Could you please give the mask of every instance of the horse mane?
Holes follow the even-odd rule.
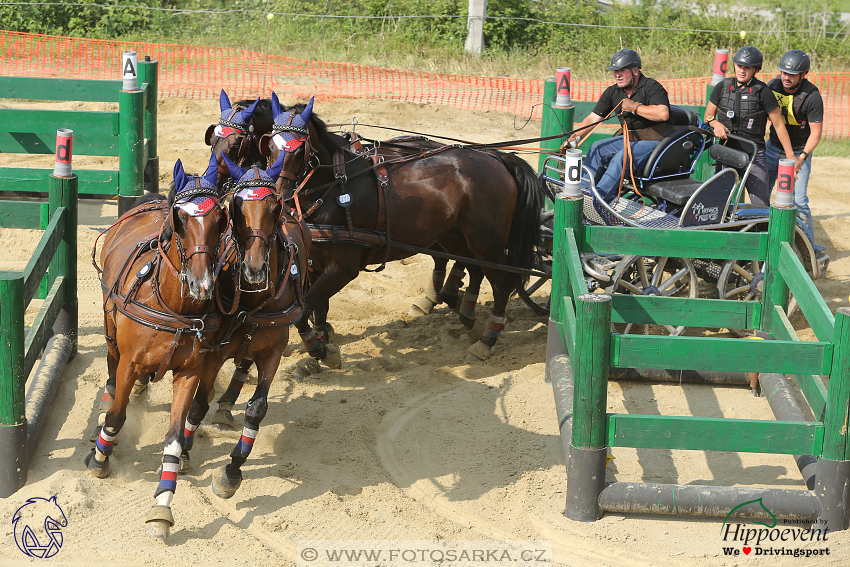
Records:
[[[269,120],[273,120],[271,102],[269,98],[264,98],[259,101],[254,111],[254,114],[265,117],[269,117]],[[257,99],[246,99],[233,102],[233,106],[238,105],[246,108],[252,105]]]

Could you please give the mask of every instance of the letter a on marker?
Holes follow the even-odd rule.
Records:
[[[123,75],[127,76],[129,72],[132,76],[136,76],[137,74],[135,68],[133,67],[132,60],[128,57],[125,61],[125,66],[123,70]]]

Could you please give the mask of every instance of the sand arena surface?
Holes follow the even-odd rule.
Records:
[[[234,498],[222,501],[209,491],[211,474],[226,463],[239,434],[201,425],[192,454],[194,473],[179,478],[173,508],[176,524],[166,545],[145,534],[143,520],[153,502],[171,398],[168,378],[152,386],[147,398],[131,407],[112,460],[113,473],[106,481],[93,478],[83,467],[107,370],[102,329],[102,293],[89,254],[98,232],[116,219],[116,202],[82,201],[79,240],[80,352],[67,370],[31,462],[28,485],[0,504],[0,566],[32,564],[15,546],[11,516],[28,498],[56,496],[68,519],[62,550],[50,561],[64,565],[294,565],[298,540],[460,540],[501,539],[552,541],[556,564],[588,566],[850,565],[850,531],[829,535],[830,555],[811,560],[790,557],[722,556],[721,519],[609,514],[593,524],[574,523],[563,518],[566,478],[551,387],[543,382],[547,322],[514,297],[507,307],[508,324],[489,362],[473,365],[464,363],[468,344],[456,316],[443,306],[427,317],[412,319],[406,315],[411,302],[423,293],[433,263],[422,255],[389,265],[383,273],[364,273],[331,301],[331,318],[344,359],[344,368],[296,382],[285,369],[301,357],[295,332],[269,396],[269,410],[244,471],[244,483]],[[613,480],[799,488],[805,488],[791,456],[614,448],[608,475]],[[484,142],[535,137],[537,125],[515,131],[513,116],[368,100],[317,102],[315,110],[328,123],[347,122],[356,114],[361,124],[378,124]],[[610,383],[608,412],[773,419],[765,398],[755,399],[746,388]],[[850,287],[850,243],[847,220],[850,210],[841,181],[850,176],[850,159],[815,157],[810,189],[818,242],[825,244],[832,259],[827,277],[816,283],[832,311],[847,304]],[[188,172],[202,170],[209,160],[202,133],[219,114],[217,101],[162,100],[159,109],[161,185],[168,184],[175,159],[182,159]],[[39,238],[39,231],[0,230],[5,247],[0,269],[23,269]],[[51,159],[0,155],[0,165],[50,163]],[[485,282],[477,317],[483,320],[492,297]],[[76,167],[104,167],[110,160],[79,157]],[[247,385],[234,413],[239,424],[252,387]],[[218,377],[218,392],[224,390],[234,367],[229,362]],[[390,138],[395,133],[360,127],[367,137]],[[95,109],[99,106],[70,103],[76,109]],[[797,328],[807,328],[804,318],[795,317]]]

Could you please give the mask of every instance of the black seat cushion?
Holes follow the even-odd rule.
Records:
[[[691,178],[678,179],[656,182],[644,187],[643,192],[656,197],[663,199],[680,206],[684,206],[694,193],[702,184],[702,182]]]
[[[670,107],[670,116],[668,121],[671,125],[684,127],[691,126],[699,126],[699,116],[695,111],[685,108],[672,105]]]
[[[698,151],[702,146],[703,141],[700,133],[684,129],[679,129],[662,140],[653,150],[649,157],[641,177],[645,179],[652,177],[657,177],[689,173],[692,163],[698,156]]]

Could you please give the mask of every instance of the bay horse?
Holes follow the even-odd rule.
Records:
[[[301,317],[310,243],[309,231],[284,209],[274,186],[284,166],[286,152],[284,150],[266,171],[254,167],[244,170],[224,156],[225,162],[235,183],[231,209],[233,239],[223,254],[224,269],[219,279],[216,294],[219,310],[225,319],[215,340],[219,346],[207,354],[198,389],[185,423],[182,461],[189,462],[195,432],[209,409],[208,397],[219,371],[226,360],[233,359],[237,366],[254,363],[258,371],[258,384],[245,412],[242,436],[231,454],[231,462],[213,475],[211,486],[214,494],[222,498],[231,498],[242,483],[242,467],[249,455],[268,407],[267,396],[289,339],[289,327]]]
[[[167,198],[152,196],[126,213],[106,232],[100,256],[101,269],[94,260],[96,245],[92,252],[93,262],[100,275],[104,296],[104,321],[109,379],[115,386],[114,402],[106,413],[93,450],[84,460],[90,473],[99,478],[106,478],[110,472],[109,460],[115,439],[126,421],[126,408],[135,379],[152,373],[156,382],[170,369],[173,374],[173,393],[169,427],[165,437],[161,479],[155,494],[156,502],[145,519],[147,532],[165,540],[173,523],[171,504],[176,487],[177,466],[173,461],[180,456],[183,437],[183,425],[198,384],[204,353],[218,325],[213,309],[214,269],[220,238],[227,228],[229,220],[216,189],[217,162],[214,152],[204,176],[187,176],[179,159],[173,171],[175,187]]]
[[[258,138],[253,132],[267,132],[271,130],[271,107],[268,99],[259,99],[252,101],[244,100],[231,104],[226,91],[222,88],[219,100],[221,114],[218,123],[209,126],[205,135],[205,143],[212,148],[218,171],[216,186],[219,195],[225,194],[224,186],[230,179],[230,173],[223,159],[224,155],[240,165],[246,164],[251,165],[259,163],[265,164],[265,159],[259,151]],[[90,438],[91,443],[96,442],[106,413],[114,404],[115,388],[114,380],[109,379],[104,387],[99,408],[98,422]],[[131,391],[131,399],[135,399],[145,394],[152,375],[145,375],[138,378]],[[170,190],[174,190],[174,182]],[[260,112],[254,112],[259,108]]]
[[[296,325],[312,360],[327,362],[331,353],[325,334],[328,300],[368,266],[406,258],[416,253],[393,246],[393,241],[426,250],[436,246],[453,254],[491,263],[493,267],[468,266],[474,281],[479,273],[488,278],[494,293],[493,307],[483,335],[469,349],[468,361],[487,360],[506,322],[505,308],[511,295],[528,277],[498,269],[498,264],[531,270],[539,231],[539,214],[543,207],[544,191],[531,166],[515,155],[492,149],[438,144],[434,142],[407,140],[400,145],[419,150],[401,157],[368,156],[343,137],[331,133],[314,112],[303,125],[299,115],[311,105],[282,108],[275,95],[271,100],[276,128],[283,128],[259,148],[274,157],[284,144],[300,143],[314,153],[320,163],[298,195],[293,195],[311,227],[314,243],[312,255],[310,286],[305,299],[305,317]],[[464,325],[468,332],[476,334],[474,313],[478,290],[473,288],[463,301]],[[314,312],[317,327],[311,328],[307,316]],[[332,356],[330,366],[339,366],[339,359]]]

